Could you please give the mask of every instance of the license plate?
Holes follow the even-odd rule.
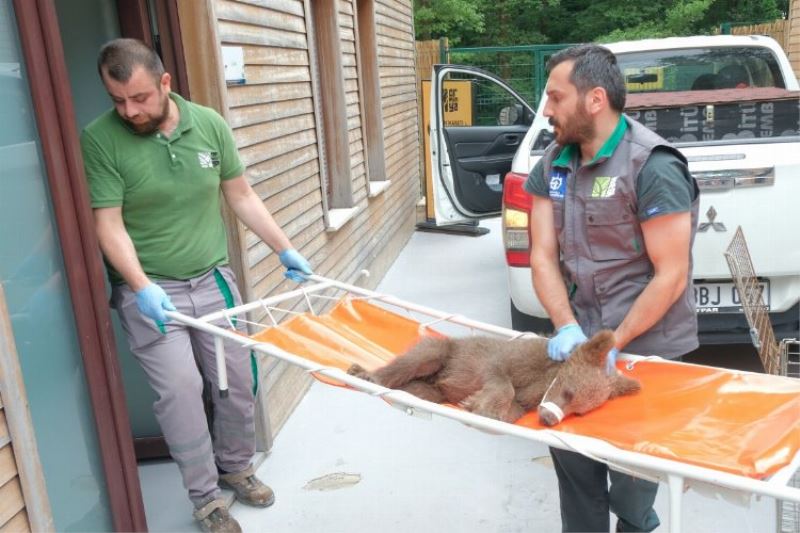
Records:
[[[743,310],[739,293],[734,283],[730,282],[710,283],[694,283],[694,292],[695,296],[697,313],[742,313]],[[768,280],[759,281],[759,287],[762,292],[762,297],[768,311],[770,307],[770,289]]]

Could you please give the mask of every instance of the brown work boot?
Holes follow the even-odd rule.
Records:
[[[239,524],[230,514],[223,500],[221,499],[215,499],[204,506],[195,510],[193,514],[194,518],[199,522],[203,530],[210,533],[241,533],[242,530]]]
[[[274,493],[271,488],[262,483],[255,475],[254,468],[251,466],[242,472],[222,474],[219,477],[220,486],[224,488],[230,488],[235,492],[237,499],[243,503],[259,507],[267,507],[273,504],[275,499]]]

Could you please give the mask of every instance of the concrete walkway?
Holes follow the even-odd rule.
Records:
[[[546,448],[518,438],[490,435],[444,418],[423,419],[409,416],[368,395],[315,383],[279,434],[272,450],[259,469],[259,477],[276,489],[276,503],[268,509],[253,509],[237,503],[230,508],[246,532],[301,533],[463,533],[560,532],[557,483]],[[483,222],[492,231],[483,237],[473,237],[416,232],[377,290],[420,304],[510,328],[510,317],[499,219]],[[775,530],[773,499],[727,501],[690,491],[684,501],[683,532],[711,533],[766,532]],[[150,531],[194,531],[190,511],[174,464],[167,462],[141,468]],[[662,486],[656,507],[663,521],[658,531],[669,532],[667,492]]]

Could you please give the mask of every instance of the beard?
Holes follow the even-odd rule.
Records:
[[[549,122],[554,129],[555,139],[558,144],[562,146],[569,144],[581,144],[590,140],[596,135],[596,128],[589,113],[586,111],[585,106],[579,104],[574,112],[562,122],[550,117]]]
[[[145,115],[147,120],[144,122],[135,123],[123,117],[123,120],[139,135],[148,135],[157,131],[167,118],[169,114],[169,103],[170,99],[167,93],[164,93],[162,101],[161,112],[156,115]]]

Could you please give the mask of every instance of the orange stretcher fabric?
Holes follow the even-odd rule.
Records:
[[[764,478],[787,466],[800,449],[800,380],[775,376],[736,372],[708,367],[665,361],[641,360],[630,371],[619,361],[618,370],[642,382],[642,390],[639,394],[614,399],[587,415],[569,417],[553,429],[600,439],[620,448],[754,478]],[[322,364],[346,370],[354,362],[368,369],[376,368],[404,352],[424,335],[441,335],[412,319],[360,300],[345,298],[324,316],[298,315],[279,326],[269,328],[253,336],[256,340],[268,342],[294,354]],[[535,412],[530,412],[515,424],[533,429],[543,429]],[[329,384],[333,381],[316,376]]]

